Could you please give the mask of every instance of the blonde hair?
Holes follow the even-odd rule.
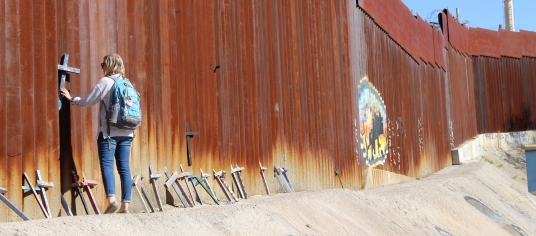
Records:
[[[117,54],[116,53],[112,53],[105,56],[104,59],[105,66],[104,71],[104,76],[109,76],[115,74],[120,74],[124,77],[126,77],[125,74],[125,70],[122,58]]]

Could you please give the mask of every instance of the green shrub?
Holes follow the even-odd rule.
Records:
[[[483,159],[487,162],[491,164],[495,163],[494,162],[482,156],[482,160]]]

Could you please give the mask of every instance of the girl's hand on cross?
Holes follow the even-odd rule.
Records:
[[[61,94],[65,97],[70,101],[72,101],[73,98],[72,97],[69,92],[66,88],[61,88],[60,90]]]

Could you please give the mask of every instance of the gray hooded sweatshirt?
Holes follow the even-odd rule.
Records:
[[[104,138],[108,139],[107,123],[105,118],[106,114],[105,103],[107,107],[110,103],[111,91],[114,84],[114,80],[109,77],[113,77],[114,79],[120,76],[120,74],[115,74],[105,78],[104,76],[86,97],[73,97],[73,103],[79,106],[86,107],[91,106],[97,103],[100,103],[99,112],[99,126],[98,130],[97,135],[102,132]],[[134,137],[134,131],[130,130],[120,129],[114,126],[110,126],[110,137],[126,136],[130,137]]]

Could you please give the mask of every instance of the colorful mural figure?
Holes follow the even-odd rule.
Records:
[[[376,166],[384,163],[386,159],[388,151],[388,146],[386,118],[387,118],[385,105],[383,100],[376,88],[366,79],[362,79],[360,83],[358,93],[359,119],[360,135],[359,133],[361,147],[367,166]]]

